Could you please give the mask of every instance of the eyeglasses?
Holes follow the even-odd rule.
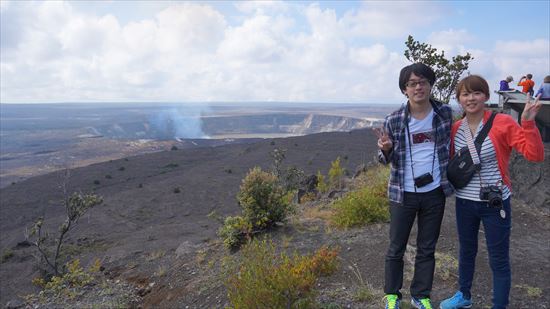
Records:
[[[407,88],[414,88],[418,85],[421,85],[419,86],[424,87],[428,85],[429,83],[429,81],[425,79],[421,79],[423,80],[414,81],[410,81],[405,84]]]

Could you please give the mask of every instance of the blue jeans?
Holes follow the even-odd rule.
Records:
[[[470,299],[471,295],[470,291],[475,270],[475,260],[478,248],[478,234],[481,221],[484,227],[484,231],[489,257],[489,263],[492,271],[493,291],[493,309],[497,309],[504,308],[508,305],[511,282],[511,274],[509,256],[509,250],[511,226],[511,215],[510,198],[503,200],[503,208],[492,208],[485,202],[474,201],[456,197],[456,216],[458,233],[460,246],[459,261],[459,280],[460,290],[464,295],[464,297]],[[502,209],[505,211],[505,218],[501,218],[500,211]]]

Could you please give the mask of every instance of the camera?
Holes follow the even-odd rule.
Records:
[[[480,190],[480,199],[483,201],[487,201],[489,207],[493,207],[495,208],[502,207],[502,191],[499,186],[493,185],[492,186],[482,187]]]
[[[429,184],[433,182],[433,178],[431,174],[430,173],[426,173],[424,174],[419,176],[415,178],[414,179],[415,186],[418,188],[420,188]]]

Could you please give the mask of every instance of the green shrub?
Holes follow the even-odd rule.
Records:
[[[119,171],[123,171],[126,169],[124,168],[126,167],[122,166],[118,168]]]
[[[109,174],[108,174],[104,176],[106,177],[104,178],[108,179],[112,179],[112,176]]]
[[[254,230],[269,228],[277,222],[284,222],[291,209],[290,203],[285,199],[286,193],[280,185],[276,176],[271,173],[262,171],[258,166],[249,171],[247,175],[243,180],[237,198],[242,209],[244,218],[251,224]]]
[[[181,189],[178,187],[177,187],[173,189],[173,192],[176,194],[181,192]]]
[[[81,288],[94,283],[97,275],[99,274],[100,264],[99,260],[97,258],[93,265],[86,270],[80,266],[80,259],[76,259],[71,262],[68,262],[64,267],[68,270],[62,275],[58,276],[54,276],[48,281],[41,278],[35,278],[32,280],[33,284],[42,287],[42,291],[40,292],[40,296],[52,296],[74,298],[78,294],[77,292],[83,290]]]
[[[226,247],[231,248],[237,248],[244,244],[247,239],[250,239],[252,231],[252,227],[248,221],[241,216],[234,216],[236,217],[228,216],[225,220],[223,225],[219,228],[218,234],[223,240]]]
[[[322,193],[326,193],[328,190],[328,185],[325,180],[325,176],[320,173],[322,172],[318,171],[317,176],[317,188],[318,192]]]
[[[389,202],[386,196],[386,186],[389,173],[389,169],[385,167],[378,167],[367,171],[368,184],[357,190],[348,193],[343,197],[332,204],[334,210],[334,214],[331,220],[336,227],[346,228],[363,225],[368,223],[385,222],[389,220],[389,213],[388,208]]]
[[[323,247],[314,254],[302,256],[295,253],[292,257],[283,252],[278,255],[272,242],[266,240],[260,241],[255,240],[243,248],[241,261],[232,263],[227,272],[226,285],[231,308],[317,308],[315,301],[315,284],[318,277],[331,275],[337,269],[337,250]]]
[[[100,183],[100,181],[99,180],[95,180],[93,181],[94,185],[99,185]]]
[[[328,173],[329,177],[330,186],[333,188],[340,189],[342,188],[342,177],[344,173],[344,171],[340,164],[340,157],[337,157],[336,161],[331,162],[331,167]]]

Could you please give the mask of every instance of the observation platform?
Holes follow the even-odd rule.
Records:
[[[488,107],[497,109],[512,116],[519,123],[522,112],[525,106],[527,95],[517,90],[513,90],[511,91],[495,91],[499,96],[498,106],[488,106]],[[542,104],[541,109],[537,115],[535,120],[542,136],[543,142],[550,142],[550,100],[539,100]]]

